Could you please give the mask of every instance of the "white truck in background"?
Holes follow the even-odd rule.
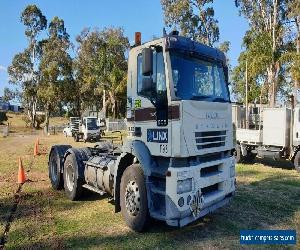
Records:
[[[49,156],[49,176],[54,189],[64,188],[68,199],[77,200],[82,194],[83,187],[103,195],[107,192],[115,204],[115,212],[121,212],[128,226],[135,231],[143,231],[149,218],[165,221],[168,225],[181,227],[227,204],[233,197],[235,190],[235,166],[230,96],[228,89],[228,71],[225,55],[220,51],[180,36],[174,33],[144,44],[140,42],[140,34],[136,33],[136,44],[129,51],[127,87],[127,122],[128,136],[122,148],[103,142],[94,147],[76,148],[66,145],[56,145],[52,147]]]
[[[248,112],[242,105],[233,105],[233,121],[236,132],[236,162],[249,163],[253,162],[256,156],[263,158],[271,158],[275,160],[283,159],[291,161],[296,169],[300,172],[300,106],[296,105],[293,109],[285,107],[270,108],[266,107],[262,107],[255,105],[250,105]],[[248,113],[248,120],[247,118],[247,111]]]
[[[96,141],[94,142],[100,141],[100,139],[103,133],[104,129],[104,127],[100,125],[100,120],[96,117],[83,117],[82,120],[78,117],[70,117],[70,123],[69,125],[71,130],[72,136],[77,143],[79,140],[83,140],[84,142],[91,141]]]

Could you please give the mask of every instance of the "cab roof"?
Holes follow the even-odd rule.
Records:
[[[213,48],[204,44],[197,42],[185,37],[171,35],[173,36],[166,36],[166,50],[175,50],[180,51],[184,53],[194,53],[198,55],[212,60],[216,60],[222,62],[225,66],[226,64],[226,58],[225,54],[221,51],[215,48]]]
[[[182,53],[191,54],[195,54],[206,59],[223,62],[221,63],[225,66],[227,62],[225,54],[221,51],[215,48],[210,47],[204,44],[194,41],[189,38],[184,37],[176,35],[168,35],[161,38],[155,39],[156,40],[146,42],[141,45],[137,47],[133,47],[133,49],[138,48],[142,48],[151,46],[156,45],[160,43],[164,43],[167,51],[177,51]]]

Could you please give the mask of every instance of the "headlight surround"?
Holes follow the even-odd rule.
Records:
[[[177,194],[187,193],[188,192],[192,191],[192,178],[187,178],[189,179],[182,180],[178,180],[177,183]]]

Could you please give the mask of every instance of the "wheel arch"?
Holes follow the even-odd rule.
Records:
[[[300,150],[300,145],[299,145],[295,147],[293,151],[293,153],[290,159],[291,159],[292,163],[294,163],[295,158],[297,154]]]
[[[126,143],[123,147],[123,152],[120,156],[116,163],[116,166],[114,170],[114,192],[115,208],[115,212],[120,212],[121,209],[120,204],[120,185],[122,176],[126,168],[135,163],[139,163],[145,176],[149,176],[151,173],[151,168],[153,164],[153,160],[151,156],[150,152],[148,148],[144,142],[138,140],[134,140]]]
[[[75,167],[77,167],[78,173],[78,178],[84,179],[84,161],[87,161],[91,154],[90,150],[87,148],[70,148],[65,152],[64,157],[64,163],[68,155],[73,154],[76,160],[76,164],[77,163]]]

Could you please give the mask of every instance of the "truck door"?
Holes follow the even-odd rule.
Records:
[[[296,146],[300,145],[300,107],[298,106],[296,106],[294,110],[294,116],[293,133],[293,145]]]
[[[171,127],[168,121],[168,104],[164,58],[162,48],[160,49],[152,50],[153,56],[153,71],[151,75],[143,75],[142,71],[143,69],[143,59],[142,52],[137,55],[137,85],[136,94],[133,92],[134,118],[135,131],[139,131],[135,135],[140,135],[139,139],[143,141],[148,147],[152,155],[165,156],[171,156]],[[143,81],[151,78],[152,79],[154,95],[151,98],[143,93],[142,89]]]

